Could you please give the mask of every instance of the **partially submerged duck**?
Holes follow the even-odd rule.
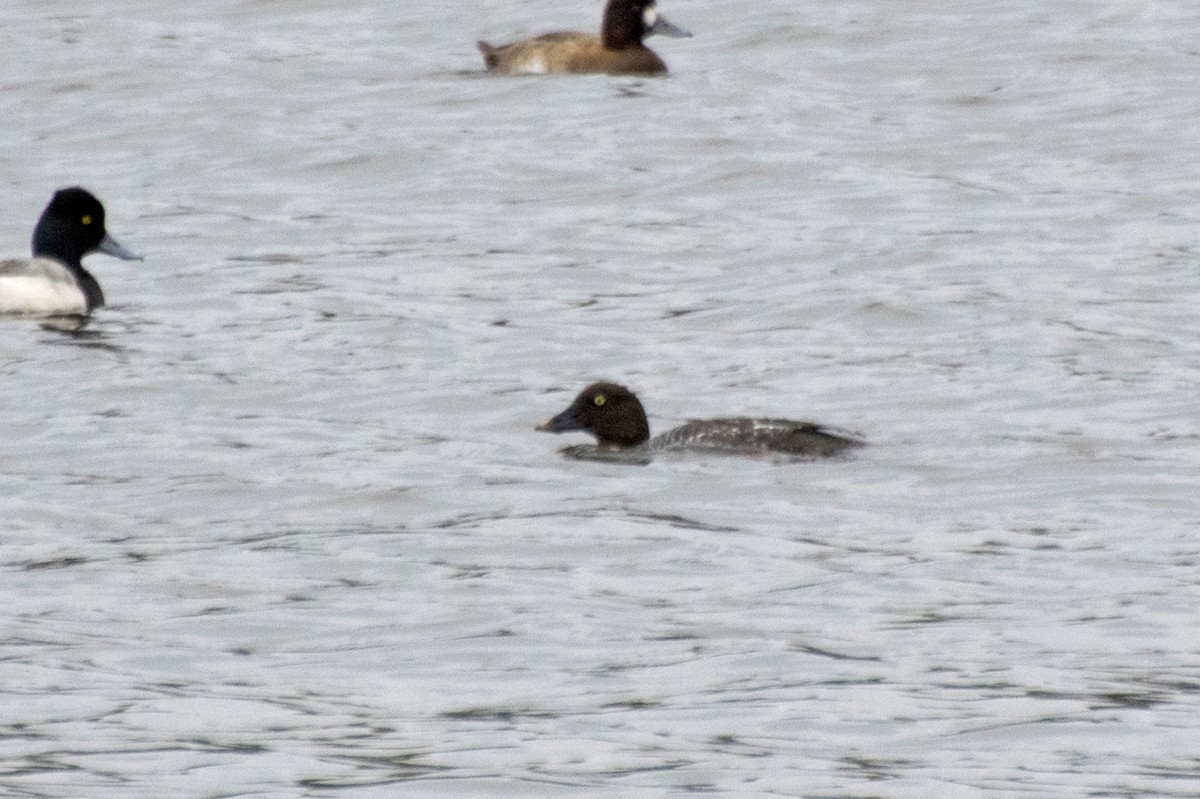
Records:
[[[658,13],[654,0],[610,0],[606,6],[599,36],[578,32],[555,32],[501,46],[493,46],[483,41],[476,42],[489,71],[506,74],[592,73],[654,75],[666,73],[667,67],[660,57],[644,45],[643,40],[650,35],[657,34],[673,37],[689,37],[691,33],[675,26]]]
[[[0,314],[18,314],[40,316],[84,316],[104,304],[104,295],[97,281],[82,265],[82,258],[93,252],[101,252],[126,260],[142,260],[140,256],[125,248],[106,232],[105,210],[98,199],[82,188],[72,187],[57,191],[43,212],[35,228],[32,241],[32,257],[0,261]]]
[[[540,431],[558,433],[583,430],[596,438],[598,452],[631,452],[644,453],[656,451],[687,450],[736,454],[758,454],[775,453],[798,458],[815,458],[835,456],[865,444],[862,440],[814,423],[781,419],[737,417],[691,421],[651,439],[647,418],[639,399],[623,385],[601,382],[586,387],[565,410],[537,427]]]

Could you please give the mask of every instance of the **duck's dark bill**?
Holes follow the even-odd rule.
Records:
[[[565,411],[537,426],[536,430],[546,432],[558,433],[585,429],[579,423],[569,408],[568,411]]]

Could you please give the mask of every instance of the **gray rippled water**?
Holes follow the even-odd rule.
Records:
[[[1196,796],[1200,791],[1200,510],[1197,506],[1200,266],[1195,121],[1200,115],[1200,11],[1191,2],[944,5],[904,2],[734,4],[662,0],[662,11],[696,37],[651,42],[673,69],[668,79],[484,77],[473,42],[597,24],[600,3],[199,0],[183,5],[16,0],[5,7],[0,173],[4,253],[18,255],[53,188],[82,183],[107,202],[110,229],[146,262],[89,259],[111,303],[76,333],[0,319],[0,602],[0,794],[27,797],[673,796],[700,793],[745,797]],[[594,378],[622,380],[641,394],[657,431],[690,417],[736,413],[807,417],[862,432],[872,445],[846,461],[795,463],[712,457],[669,458],[644,466],[566,461],[555,450],[583,440],[532,431]]]

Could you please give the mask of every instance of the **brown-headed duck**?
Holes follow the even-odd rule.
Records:
[[[640,451],[693,450],[739,454],[777,453],[797,458],[813,458],[834,456],[865,444],[862,440],[813,423],[787,420],[739,417],[692,421],[651,439],[647,418],[639,399],[625,387],[614,383],[600,382],[586,387],[565,410],[538,426],[538,430],[555,433],[584,431],[594,436],[599,450],[636,450]]]
[[[654,33],[676,38],[691,36],[689,32],[677,27],[658,14],[654,0],[608,0],[599,36],[578,32],[555,32],[501,46],[493,46],[483,40],[477,43],[489,71],[505,74],[588,73],[659,75],[668,69],[662,59],[644,45],[643,40]]]

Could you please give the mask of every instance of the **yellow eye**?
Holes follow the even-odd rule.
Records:
[[[81,219],[81,223],[86,226],[92,223],[93,219],[91,215],[84,215]]]
[[[593,399],[594,405],[599,406],[603,406],[606,401],[606,396],[603,394],[597,394]]]

